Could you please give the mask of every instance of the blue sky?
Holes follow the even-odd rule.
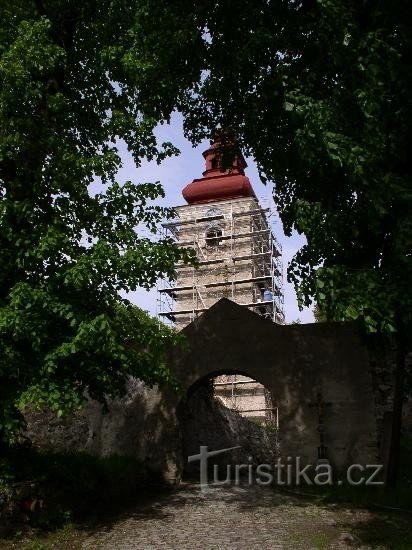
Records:
[[[129,180],[142,183],[160,181],[167,195],[160,203],[166,206],[176,206],[186,203],[180,193],[184,186],[195,178],[200,177],[204,168],[204,160],[201,153],[210,145],[207,141],[195,148],[183,137],[182,117],[176,114],[172,117],[170,125],[159,126],[155,132],[159,142],[170,141],[182,152],[179,156],[167,159],[159,166],[154,162],[143,162],[139,168],[136,167],[132,158],[125,148],[121,149],[123,165],[118,175],[118,182]],[[285,300],[285,313],[287,323],[300,319],[302,323],[313,322],[313,314],[311,309],[306,308],[302,311],[299,311],[293,285],[286,283],[286,269],[288,263],[295,253],[305,242],[305,238],[295,233],[289,238],[285,237],[280,220],[276,216],[273,228],[275,234],[282,246],[283,252],[284,275],[283,280]],[[135,292],[129,293],[128,297],[131,301],[153,314],[156,314],[156,288],[149,291],[140,288]],[[270,199],[272,194],[272,188],[261,183],[256,166],[253,160],[248,157],[246,173],[250,180],[259,199]]]

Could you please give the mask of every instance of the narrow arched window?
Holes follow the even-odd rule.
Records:
[[[206,246],[212,248],[214,248],[220,245],[222,241],[223,233],[222,229],[220,227],[214,226],[216,227],[210,227],[206,232],[205,241],[206,239]]]

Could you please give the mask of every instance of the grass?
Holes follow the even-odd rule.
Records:
[[[305,485],[293,488],[296,492],[315,497],[319,502],[330,503],[345,503],[365,507],[374,507],[378,506],[385,507],[398,508],[412,512],[412,440],[402,440],[402,447],[400,467],[400,475],[396,488],[390,488],[386,486],[370,486],[362,485],[354,486],[344,482],[340,485],[336,485],[336,481],[333,485]]]
[[[38,453],[30,449],[21,449],[11,452],[0,468],[0,478],[13,482],[33,480],[38,488],[39,496],[45,500],[45,510],[31,516],[28,524],[15,526],[15,530],[5,539],[0,539],[0,550],[17,548],[22,550],[79,549],[90,531],[94,531],[98,525],[109,524],[142,497],[150,496],[150,491],[142,491],[143,481],[148,478],[146,469],[135,460],[116,456],[101,459],[87,454]],[[383,487],[348,486],[318,486],[300,487],[296,489],[307,494],[316,507],[333,504],[344,510],[347,506],[374,509],[369,521],[358,521],[355,516],[342,527],[361,540],[363,545],[368,545],[376,550],[383,549],[410,550],[412,546],[412,515],[386,510],[376,510],[376,505],[412,510],[412,441],[403,441],[400,480],[396,491]],[[309,530],[302,533],[291,533],[290,537],[296,537],[296,541],[307,540],[311,548],[322,550],[329,547],[332,535],[324,530],[313,532]],[[263,506],[259,513],[265,513]]]
[[[318,533],[316,534],[311,536],[310,540],[311,544],[312,545],[318,550],[325,550],[328,548],[331,541],[330,537],[329,537],[324,533]]]
[[[39,550],[50,550],[54,549],[65,550],[81,550],[83,542],[87,533],[81,530],[73,524],[67,524],[53,531],[42,531],[40,530],[17,533],[3,542],[0,539],[0,549]]]
[[[411,530],[410,519],[397,517],[392,515],[378,521],[374,521],[361,525],[357,525],[352,528],[352,532],[362,541],[362,544],[370,546],[375,550],[384,550],[388,549],[401,550],[411,550],[412,546],[412,534]]]
[[[0,539],[0,548],[76,548],[76,540],[81,538],[81,531],[117,515],[132,505],[150,478],[148,470],[139,462],[132,458],[114,456],[102,458],[83,453],[40,453],[30,448],[11,449],[0,465],[0,506],[2,499],[5,504],[13,500],[13,488],[20,482],[32,482],[35,488],[30,496],[44,500],[44,508],[34,513],[29,513],[24,522],[17,503],[17,513],[10,524],[6,547]]]
[[[295,493],[300,493],[310,497],[319,506],[332,504],[337,505],[343,509],[347,507],[368,509],[373,512],[371,519],[367,521],[352,522],[344,527],[359,539],[364,545],[368,545],[375,550],[385,549],[412,550],[412,440],[402,440],[402,448],[399,480],[396,488],[390,488],[383,486],[352,486],[347,484],[328,486],[318,486],[314,485],[296,488]],[[314,547],[321,549],[328,547],[329,542],[325,533],[319,533],[310,541]]]

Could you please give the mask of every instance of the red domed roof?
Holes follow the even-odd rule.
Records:
[[[220,144],[215,141],[208,150],[203,153],[206,161],[206,169],[203,173],[203,178],[195,179],[183,189],[182,193],[185,200],[190,204],[218,201],[242,197],[255,197],[255,193],[249,180],[244,174],[244,169],[247,165],[242,155],[238,154],[235,158],[232,166],[230,170],[223,170],[221,166],[221,161],[219,151]]]
[[[202,202],[207,202],[230,199],[240,197],[255,197],[253,189],[249,180],[246,176],[239,174],[228,174],[220,176],[210,177],[195,180],[184,188],[182,192],[184,199],[190,204]]]

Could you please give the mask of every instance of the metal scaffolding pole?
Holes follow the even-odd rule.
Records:
[[[192,248],[195,252],[199,262],[196,268],[180,263],[176,265],[177,280],[173,282],[163,280],[159,287],[158,317],[172,321],[178,320],[179,325],[190,322],[198,315],[206,310],[221,297],[229,297],[239,304],[260,314],[278,323],[284,323],[281,248],[274,235],[270,223],[271,209],[260,207],[255,200],[255,206],[244,211],[236,211],[236,201],[230,201],[229,206],[226,202],[224,214],[205,215],[203,211],[195,210],[191,218],[186,218],[189,207],[176,207],[177,214],[181,208],[186,209],[185,218],[163,224],[163,236],[172,237],[178,245]],[[188,269],[191,273],[191,280],[188,279]],[[191,305],[187,304],[191,293]]]

